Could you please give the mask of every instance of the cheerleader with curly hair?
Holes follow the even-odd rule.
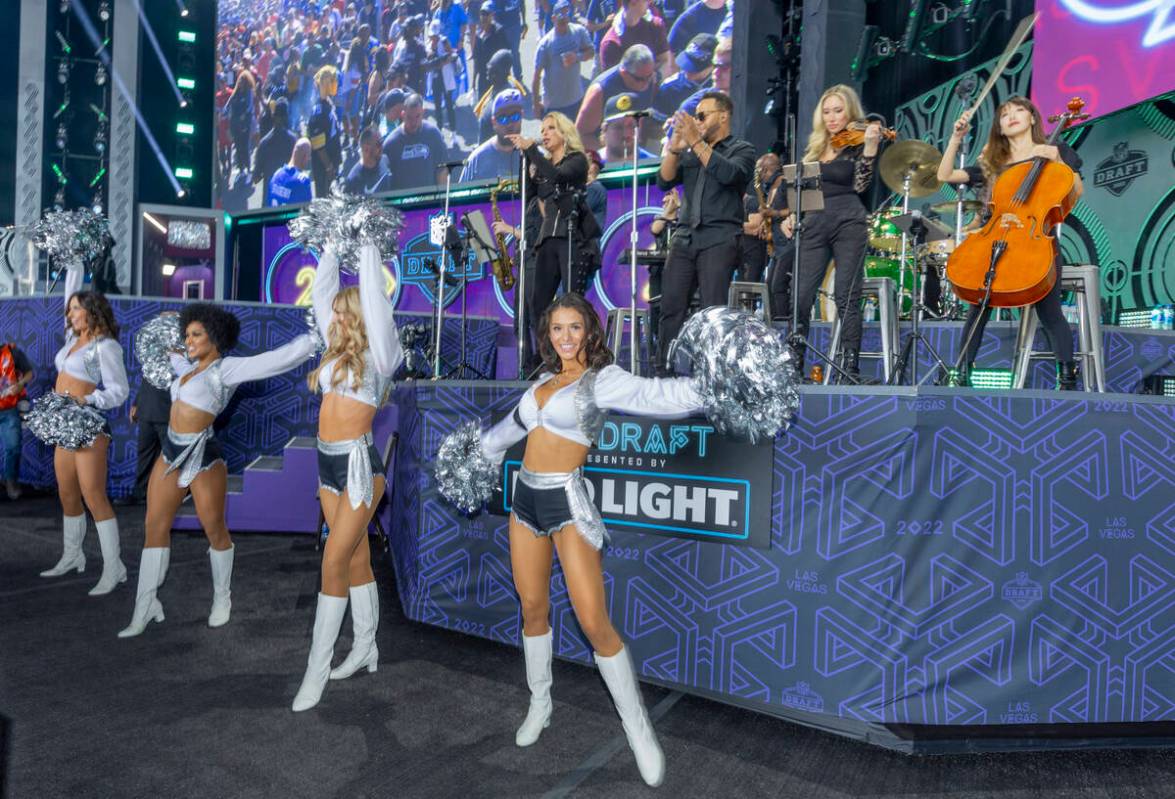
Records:
[[[119,329],[107,298],[99,292],[82,290],[84,267],[79,261],[68,268],[64,284],[66,331],[65,342],[54,358],[58,375],[53,391],[97,412],[108,411],[124,403],[129,394],[123,351],[117,339]],[[41,577],[57,577],[74,570],[83,572],[86,561],[81,547],[87,528],[85,508],[93,515],[103,558],[102,576],[89,595],[105,595],[127,579],[126,569],[121,560],[118,522],[106,492],[107,459],[111,433],[108,421],[89,444],[72,449],[59,445],[54,450],[54,467],[63,514],[63,554],[55,566],[41,573]]]
[[[379,607],[367,535],[368,526],[387,484],[383,461],[373,443],[372,427],[375,414],[386,399],[394,374],[404,359],[391,304],[385,292],[385,275],[377,248],[366,244],[359,252],[359,285],[340,290],[339,265],[335,250],[328,246],[318,265],[312,295],[316,318],[328,346],[318,368],[309,376],[310,389],[323,392],[318,433],[319,496],[329,533],[322,557],[321,584],[306,671],[291,708],[298,713],[318,704],[328,680],[345,679],[364,667],[369,673],[377,670],[378,652],[375,640]],[[336,669],[329,668],[347,604],[350,599],[353,636],[351,653]]]
[[[176,375],[170,386],[172,402],[166,439],[148,482],[144,548],[142,552],[134,610],[130,624],[117,635],[124,638],[140,635],[151,620],[162,622],[165,615],[156,594],[166,575],[170,551],[170,534],[177,510],[190,490],[195,509],[208,541],[214,595],[207,625],[216,628],[229,622],[234,548],[225,520],[227,468],[213,430],[213,421],[224,410],[237,387],[244,382],[264,379],[292,370],[316,352],[316,338],[308,333],[274,350],[249,357],[224,357],[237,343],[241,324],[235,315],[212,304],[198,303],[185,307],[179,320],[187,355],[171,354],[171,365]]]
[[[516,745],[526,747],[536,742],[552,716],[551,686],[552,636],[549,622],[552,555],[557,550],[576,618],[594,650],[594,658],[613,699],[643,780],[656,787],[664,775],[664,758],[641,698],[635,672],[623,641],[609,619],[600,553],[609,536],[587,491],[583,471],[588,452],[602,429],[608,411],[666,418],[685,417],[704,409],[695,378],[639,378],[613,364],[595,309],[580,295],[568,292],[555,301],[543,313],[536,331],[544,372],[523,396],[513,413],[480,435],[481,451],[489,461],[500,464],[510,447],[525,437],[526,447],[512,500],[509,533],[512,573],[521,601],[526,678],[532,694],[528,714],[516,734]]]

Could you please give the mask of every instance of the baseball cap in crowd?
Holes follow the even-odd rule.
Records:
[[[487,68],[490,73],[495,73],[503,69],[509,69],[513,63],[513,57],[510,50],[503,49],[496,52],[492,55],[487,63]]]
[[[620,93],[608,99],[605,105],[605,119],[632,111],[645,109],[640,108],[638,102],[638,95],[631,93]]]
[[[520,92],[515,89],[507,89],[498,93],[493,100],[492,113],[496,115],[509,108],[523,108],[524,104],[523,98]]]
[[[480,12],[484,14],[487,13],[492,14],[496,12],[494,0],[484,0],[480,6]]]
[[[551,10],[552,15],[556,14],[565,13],[570,14],[572,10],[572,6],[569,0],[556,0]]]
[[[428,35],[431,37],[438,37],[442,35],[441,21],[433,19],[429,24],[428,29]]]
[[[677,55],[675,60],[679,68],[686,72],[700,72],[710,66],[718,43],[717,37],[711,34],[703,33],[695,36],[688,44],[686,49]]]
[[[403,104],[405,100],[405,92],[399,88],[393,88],[384,94],[382,102],[382,108],[385,113],[394,106]]]

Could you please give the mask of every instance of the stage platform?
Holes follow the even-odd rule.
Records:
[[[592,478],[613,538],[603,557],[611,615],[646,680],[906,751],[1077,745],[1175,743],[1175,404],[1161,399],[1029,391],[1012,393],[939,389],[805,388],[799,418],[788,433],[768,447],[771,469],[756,476],[751,446],[744,464],[728,460],[741,450],[697,433],[704,419],[625,426],[638,420],[615,416],[588,462]],[[506,516],[485,513],[466,518],[438,497],[429,470],[440,439],[462,421],[489,419],[510,411],[524,384],[469,383],[402,385],[395,394],[400,436],[392,495],[393,555],[401,601],[411,619],[517,645],[521,616],[510,573]],[[741,473],[748,509],[770,492],[769,536],[724,541],[702,532],[642,527],[644,492],[660,480],[679,505],[678,485],[703,479]],[[552,620],[558,656],[589,664],[591,652],[574,619],[558,566],[552,577]],[[676,453],[648,443],[679,441],[670,425],[695,431]]]

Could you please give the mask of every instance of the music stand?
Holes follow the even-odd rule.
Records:
[[[791,292],[792,296],[792,314],[787,342],[795,351],[802,346],[827,364],[844,379],[856,382],[833,358],[817,349],[798,331],[799,291],[798,293],[803,228],[802,217],[803,211],[819,211],[824,209],[823,195],[821,187],[820,164],[816,162],[786,164],[782,167],[784,184],[787,191],[788,205],[796,219],[793,236],[794,245]]]
[[[890,221],[911,239],[914,259],[914,281],[911,312],[912,328],[904,344],[891,376],[891,383],[896,384],[902,380],[907,365],[911,366],[911,385],[919,385],[918,373],[917,344],[922,344],[937,363],[944,374],[949,375],[949,368],[920,329],[920,319],[923,309],[923,300],[921,289],[922,265],[919,258],[919,245],[951,238],[952,231],[940,223],[926,218],[918,211],[891,217]]]

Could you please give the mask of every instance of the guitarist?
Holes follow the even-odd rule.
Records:
[[[1066,164],[1075,174],[1075,190],[1078,198],[1084,189],[1079,173],[1083,160],[1071,147],[1060,141],[1055,145],[1047,145],[1040,112],[1030,100],[1021,96],[1012,96],[997,109],[997,123],[993,126],[976,165],[960,169],[955,167],[959,147],[970,126],[970,111],[965,111],[954,124],[954,128],[938,169],[937,179],[957,185],[969,185],[987,199],[997,179],[1011,166],[1035,158],[1041,158]],[[1074,358],[1072,334],[1061,307],[1061,284],[1059,278],[1050,292],[1034,306],[1057,361],[1057,390],[1076,390],[1077,366]],[[966,353],[958,379],[961,386],[967,385],[989,316],[987,312],[980,314],[980,305],[973,305],[966,319],[963,336]],[[1054,258],[1059,276],[1059,253],[1054,244]]]

